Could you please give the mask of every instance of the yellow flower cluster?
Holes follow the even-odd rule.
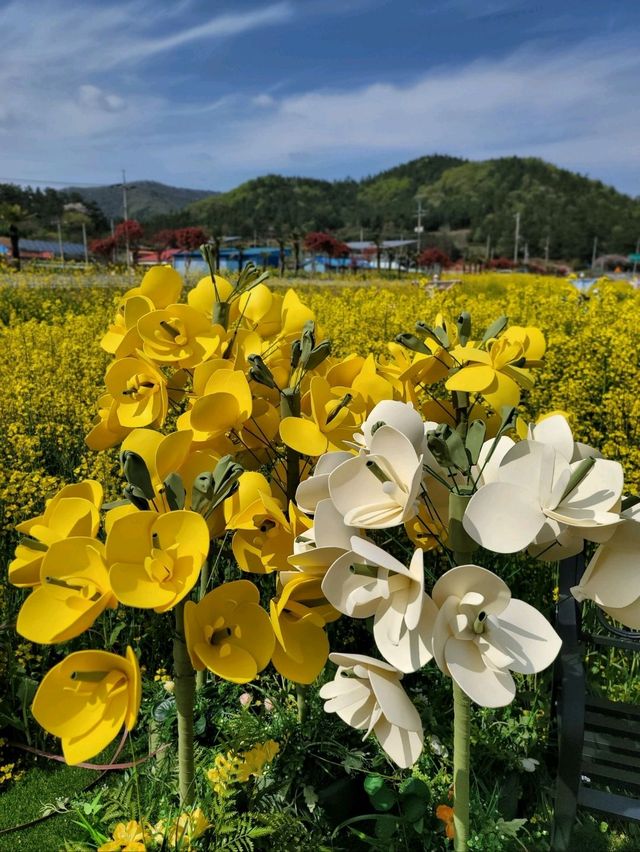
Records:
[[[214,767],[208,770],[206,774],[210,784],[215,793],[220,796],[225,796],[231,794],[233,785],[237,783],[246,783],[253,777],[258,778],[262,776],[267,765],[271,763],[279,751],[279,744],[273,740],[269,740],[263,743],[257,744],[247,751],[236,753],[229,751],[226,755],[218,754],[214,760]]]
[[[118,823],[113,830],[112,838],[98,847],[98,852],[142,852],[150,848],[162,847],[182,852],[189,852],[192,848],[192,841],[202,836],[208,828],[210,824],[201,808],[196,808],[191,811],[181,813],[173,820],[161,820],[154,825],[131,820],[127,823]]]

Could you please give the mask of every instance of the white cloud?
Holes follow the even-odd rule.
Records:
[[[223,159],[227,170],[246,174],[277,169],[296,170],[302,159],[310,170],[346,162],[395,155],[397,160],[436,151],[477,158],[517,154],[545,157],[564,166],[620,183],[633,192],[640,193],[640,93],[635,85],[640,71],[640,55],[632,42],[618,42],[614,51],[603,41],[593,41],[550,54],[537,44],[503,59],[477,61],[451,69],[439,68],[402,87],[382,82],[351,91],[310,91],[277,99],[269,112],[239,118],[227,127],[222,145],[216,139],[216,156]],[[209,146],[195,142],[192,148],[204,154]]]

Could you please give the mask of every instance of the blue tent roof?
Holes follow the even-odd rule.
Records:
[[[27,252],[50,253],[58,257],[60,253],[60,244],[56,241],[37,240],[25,239],[20,239],[19,246],[21,250]],[[84,258],[84,247],[82,243],[62,242],[62,248],[63,252],[66,257],[75,257]]]

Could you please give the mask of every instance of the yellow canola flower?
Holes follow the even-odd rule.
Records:
[[[296,683],[309,684],[315,680],[325,665],[329,652],[329,642],[324,629],[325,623],[322,613],[332,609],[320,591],[314,594],[318,603],[317,607],[312,606],[313,602],[309,598],[310,582],[320,585],[320,580],[303,575],[288,582],[277,599],[273,599],[270,604],[271,620],[276,639],[276,644],[272,659],[273,665],[280,674]],[[306,602],[301,604],[299,598]]]
[[[143,345],[137,326],[138,320],[146,314],[154,310],[155,306],[149,298],[139,295],[122,299],[118,308],[115,320],[109,327],[108,331],[103,335],[100,344],[105,351],[119,358],[131,355]]]
[[[149,510],[126,514],[116,518],[108,532],[106,546],[106,556],[111,586],[118,600],[128,606],[153,609],[157,612],[169,611],[190,592],[198,578],[209,548],[209,530],[202,516],[187,510],[178,510],[160,515]]]
[[[529,372],[520,366],[526,361],[522,342],[503,337],[491,343],[487,351],[482,350],[469,346],[456,348],[452,354],[463,366],[446,381],[445,386],[449,391],[461,391],[481,394],[486,402],[498,413],[503,406],[516,406],[520,399],[520,388],[530,389],[534,384]]]
[[[108,392],[113,398],[117,420],[120,426],[130,429],[149,426],[161,426],[164,422],[168,409],[168,398],[167,380],[160,370],[148,359],[139,354],[117,360],[110,365],[105,376],[105,384]]]
[[[301,405],[309,411],[309,415],[302,417],[285,417],[280,424],[280,436],[285,444],[300,453],[312,456],[320,456],[326,452],[345,449],[363,418],[352,409],[353,394],[346,392],[345,388],[333,388],[324,377],[315,376],[311,379],[309,391]]]
[[[64,757],[68,764],[77,764],[95,756],[113,740],[122,726],[131,731],[135,725],[140,705],[141,693],[140,668],[132,649],[128,646],[125,657],[101,650],[86,650],[72,653],[47,673],[37,689],[31,710],[37,722],[49,733],[61,738]]]
[[[40,576],[41,584],[35,588],[23,604],[18,615],[16,628],[18,633],[30,641],[45,644],[59,643],[70,640],[90,628],[96,619],[106,608],[117,608],[117,601],[111,589],[104,555],[105,549],[103,544],[95,539],[84,537],[75,537],[52,543],[42,561]]]
[[[254,679],[270,660],[275,646],[275,638],[269,617],[259,604],[259,590],[254,584],[246,580],[238,580],[223,584],[207,594],[197,604],[191,601],[185,603],[184,615],[187,646],[194,670],[200,671],[206,668],[225,679],[237,683],[245,683]]]
[[[103,493],[102,486],[96,480],[84,480],[79,483],[65,486],[52,498],[48,501],[43,514],[18,524],[15,529],[29,538],[17,546],[14,560],[10,563],[8,573],[9,581],[18,587],[30,587],[40,584],[40,569],[44,555],[48,547],[57,542],[73,536],[94,537],[97,533],[100,521],[99,509],[102,503]]]
[[[214,325],[196,309],[184,304],[174,304],[165,309],[147,313],[138,320],[137,328],[142,342],[142,348],[145,355],[157,364],[167,364],[187,368],[192,368],[210,358],[219,351],[226,337],[226,332],[220,325]]]
[[[157,265],[150,268],[145,274],[139,286],[126,292],[123,298],[126,300],[132,297],[140,295],[150,300],[156,309],[161,309],[177,302],[182,291],[183,284],[182,277],[174,268],[168,265]]]

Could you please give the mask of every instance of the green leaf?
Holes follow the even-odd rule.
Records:
[[[417,337],[409,333],[400,333],[395,338],[395,342],[412,351],[428,355],[432,354],[428,347]]]
[[[510,319],[506,316],[501,316],[488,326],[482,338],[482,342],[483,344],[487,343],[490,339],[498,337],[500,333],[504,330]]]
[[[315,347],[311,352],[306,362],[306,369],[311,370],[315,369],[331,354],[332,346],[331,341],[327,340],[324,340]]]
[[[186,493],[182,478],[175,472],[168,475],[164,482],[165,493],[169,506],[171,510],[179,510],[184,509],[186,497]]]
[[[518,832],[526,824],[527,819],[522,818],[505,821],[501,816],[497,821],[495,827],[496,832],[500,835],[501,834],[507,837],[516,837]]]
[[[414,795],[401,799],[401,811],[403,816],[408,822],[413,823],[423,818],[426,812],[427,807],[427,803],[424,799]]]
[[[131,451],[125,451],[121,453],[120,458],[124,475],[128,483],[140,492],[141,496],[149,500],[153,500],[155,496],[155,490],[152,483],[151,477],[143,458],[138,454]]]
[[[379,775],[367,775],[364,780],[364,788],[368,795],[374,795],[384,786],[385,782],[384,778]]]
[[[160,722],[164,721],[175,713],[176,707],[175,698],[172,696],[169,697],[160,702],[153,710],[153,716],[155,720]]]
[[[467,311],[462,311],[457,319],[458,335],[460,343],[464,346],[468,341],[471,335],[471,314]]]
[[[114,627],[109,636],[108,643],[107,642],[108,647],[112,647],[120,634],[125,627],[126,626],[126,622],[121,622]]]
[[[465,447],[468,453],[471,464],[476,464],[478,460],[481,449],[485,439],[486,431],[486,425],[484,421],[480,420],[474,420],[469,424],[465,441]]]
[[[371,803],[378,811],[385,812],[393,808],[396,803],[396,796],[393,790],[389,787],[381,776],[367,776],[364,783],[365,789],[369,796]]]
[[[430,793],[429,788],[425,782],[418,778],[414,777],[410,777],[400,785],[400,793],[401,797],[410,796],[414,796],[419,798],[424,801],[428,801],[430,798]]]
[[[434,340],[438,345],[448,350],[450,343],[449,335],[443,326],[439,326],[432,328],[422,321],[418,321],[415,327],[418,332],[423,334],[424,336]]]

